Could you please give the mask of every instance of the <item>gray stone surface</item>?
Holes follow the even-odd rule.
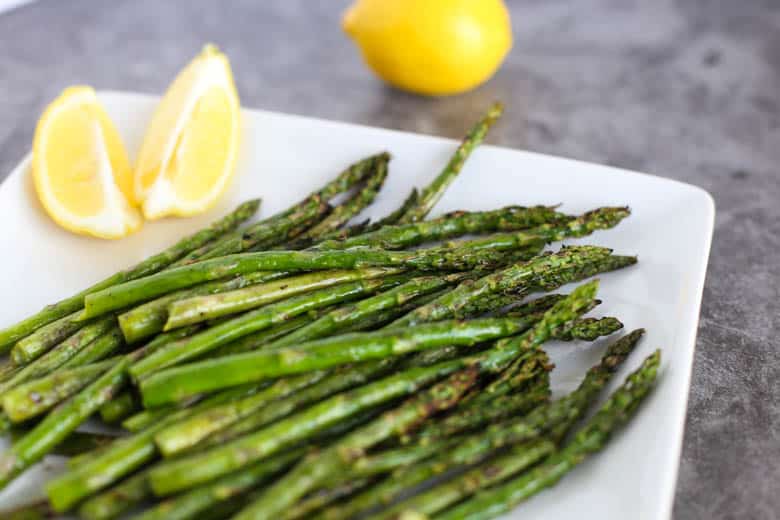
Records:
[[[718,215],[704,299],[674,515],[679,519],[777,519],[780,509],[780,366],[776,336],[780,319],[780,208],[780,3],[775,0],[509,0],[516,34],[515,46],[499,75],[480,89],[458,97],[430,100],[398,92],[379,84],[361,63],[354,47],[341,33],[338,21],[346,0],[323,2],[300,0],[254,1],[145,1],[48,0],[0,15],[0,179],[29,148],[35,119],[44,104],[68,84],[85,82],[104,89],[125,89],[157,93],[205,41],[215,41],[225,48],[235,65],[242,101],[249,106],[448,136],[458,137],[491,99],[505,99],[509,112],[490,138],[493,143],[619,166],[671,177],[702,186],[715,196]]]

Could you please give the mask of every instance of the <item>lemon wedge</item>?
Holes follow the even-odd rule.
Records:
[[[142,212],[147,219],[155,219],[167,216],[188,216],[202,213],[212,206],[227,187],[234,171],[240,136],[240,106],[228,58],[213,45],[207,45],[178,75],[169,87],[155,112],[144,137],[134,175],[134,192],[137,199],[142,201]]]
[[[121,238],[139,229],[142,223],[139,212],[134,208],[132,171],[125,148],[117,131],[99,102],[93,89],[85,86],[69,87],[46,108],[38,123],[33,141],[32,169],[36,191],[45,210],[59,225],[73,232],[109,239]]]

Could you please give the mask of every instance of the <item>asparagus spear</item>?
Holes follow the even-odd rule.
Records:
[[[492,371],[489,364],[472,363],[467,366],[397,407],[386,412],[373,421],[355,431],[322,453],[307,458],[267,490],[252,504],[236,516],[237,520],[270,518],[280,514],[307,493],[331,479],[349,470],[350,466],[371,447],[395,435],[403,435],[432,415],[455,406],[477,382],[481,373]],[[583,293],[592,298],[595,285],[579,289],[577,296],[561,302],[527,335],[524,340],[532,344],[546,339],[552,328],[568,321],[560,321],[570,314],[575,303],[579,311],[586,310],[587,303],[578,299]]]
[[[408,224],[383,226],[374,231],[362,234],[343,240],[333,240],[320,242],[316,245],[316,249],[345,249],[357,247],[378,247],[389,250],[400,249],[463,235],[500,231],[518,231],[552,222],[558,222],[566,220],[565,216],[546,206],[523,207],[509,206],[498,210],[470,212],[460,211],[447,214],[435,219]]]
[[[104,361],[68,370],[61,370],[44,377],[24,383],[3,394],[2,399],[3,410],[13,422],[20,422],[41,414],[74,394],[98,377],[116,363],[117,358]]]
[[[454,436],[438,444],[420,444],[384,450],[361,457],[352,464],[349,470],[348,478],[359,477],[371,477],[387,473],[427,459],[439,452],[454,448],[461,441],[460,437]]]
[[[403,370],[412,367],[430,366],[457,357],[458,350],[450,346],[445,348],[421,352],[405,360],[394,358],[364,363],[353,366],[346,366],[331,372],[326,378],[285,399],[275,401],[259,411],[235,422],[226,428],[212,435],[197,447],[208,447],[221,444],[258,429],[307,405],[332,395],[387,375],[394,369]],[[348,420],[338,426],[349,425]],[[364,422],[356,419],[356,425]],[[346,426],[346,431],[352,428]]]
[[[333,311],[293,333],[273,343],[272,348],[293,345],[308,340],[325,337],[336,331],[346,328],[376,313],[397,307],[420,296],[432,293],[455,284],[469,275],[459,273],[437,276],[424,276],[414,278],[399,286],[366,299],[337,309]]]
[[[248,250],[259,245],[266,248],[285,242],[324,216],[329,208],[326,202],[337,195],[349,190],[370,173],[377,159],[389,156],[385,153],[360,160],[351,165],[321,189],[311,194],[293,206],[269,218],[250,226],[241,232],[227,236],[213,246],[194,251],[176,265],[185,265],[208,258],[213,258]]]
[[[125,370],[129,364],[128,359],[123,359],[112,368],[78,394],[46,416],[36,427],[0,455],[0,488],[6,485],[25,469],[39,460],[71,433],[116,392],[120,389],[127,380]]]
[[[459,449],[465,452],[487,449],[496,449],[509,444],[530,440],[561,424],[570,425],[583,414],[588,406],[608,382],[619,366],[633,349],[643,334],[644,329],[638,329],[610,345],[599,364],[591,368],[577,389],[567,396],[547,405],[539,407],[523,418],[508,425],[498,425],[489,428],[480,436],[463,443]],[[490,387],[481,395],[490,396]]]
[[[593,341],[603,336],[607,336],[612,334],[623,328],[623,324],[617,318],[611,317],[606,317],[602,318],[586,318],[576,321],[569,327],[562,327],[561,331],[556,331],[555,338],[561,341],[572,341],[576,340],[587,341]]]
[[[290,273],[280,272],[264,272],[263,271],[236,276],[225,280],[217,280],[167,294],[133,308],[119,315],[119,323],[126,340],[131,344],[162,331],[168,318],[168,306],[174,301],[190,297],[221,293],[243,288],[251,285],[269,282],[286,276]]]
[[[106,333],[116,326],[116,319],[112,316],[107,316],[87,325],[56,347],[23,368],[6,381],[0,385],[0,394],[32,379],[46,375],[64,364],[97,338]]]
[[[405,213],[416,204],[419,197],[417,189],[413,188],[407,197],[397,209],[374,223],[366,222],[336,230],[328,234],[321,236],[319,242],[323,242],[329,240],[335,240],[342,241],[361,234],[373,232],[382,227],[396,224],[403,215]]]
[[[168,426],[155,435],[155,442],[164,456],[169,457],[190,448],[210,435],[261,409],[267,414],[268,407],[273,408],[274,401],[290,396],[298,403],[304,402],[299,397],[305,394],[305,389],[323,379],[325,373],[315,372],[296,377],[281,379],[258,392],[237,400],[232,400],[189,416]],[[291,395],[297,392],[295,396]]]
[[[165,325],[165,330],[201,322],[255,308],[277,301],[307,292],[328,287],[347,282],[378,278],[401,273],[399,268],[365,268],[363,269],[325,271],[310,273],[252,286],[236,290],[208,296],[196,296],[174,301],[168,308],[168,319]]]
[[[421,388],[468,366],[477,365],[483,370],[495,372],[500,370],[520,352],[532,347],[543,341],[552,329],[574,318],[590,305],[597,286],[595,282],[578,287],[570,296],[553,307],[532,331],[523,336],[523,340],[504,343],[472,357],[451,359],[429,366],[415,366],[361,387],[338,394],[255,432],[213,449],[162,463],[150,472],[150,482],[156,494],[165,495],[186,489],[238,469],[281,450],[349,417],[402,396],[413,394]]]
[[[115,325],[106,332],[94,340],[59,367],[68,369],[85,365],[97,362],[115,354],[125,346],[124,338],[119,327]]]
[[[171,269],[137,280],[118,285],[89,295],[85,299],[85,308],[80,319],[86,319],[157,297],[175,290],[188,287],[211,280],[258,271],[282,271],[340,269],[352,269],[368,267],[405,267],[409,269],[432,270],[467,270],[497,265],[495,251],[520,249],[527,245],[538,246],[538,239],[519,232],[516,236],[510,235],[476,241],[475,248],[467,243],[458,248],[446,247],[425,249],[413,251],[388,251],[370,248],[326,251],[267,251],[237,254],[198,262],[194,264]]]
[[[165,461],[154,468],[150,474],[150,484],[157,495],[166,495],[183,490],[239,469],[262,459],[356,414],[401,396],[409,394],[454,371],[459,363],[449,362],[434,366],[411,369],[350,391],[338,394],[242,438],[213,449],[174,460]]]
[[[320,490],[312,494],[293,506],[286,510],[282,516],[283,520],[296,520],[302,518],[310,518],[313,513],[325,507],[329,504],[339,500],[346,499],[358,491],[367,487],[373,482],[373,479],[353,479],[336,486]]]
[[[267,482],[274,476],[285,470],[301,457],[302,449],[295,449],[288,452],[275,456],[236,473],[231,474],[172,498],[161,502],[138,516],[136,520],[186,520],[194,518],[200,518],[200,514],[216,504],[231,500],[240,495]],[[89,520],[100,520],[114,516],[107,516],[83,515]],[[79,510],[82,514],[89,503],[97,500],[92,498]],[[102,502],[109,502],[109,498]]]
[[[313,243],[319,241],[321,237],[325,236],[337,230],[374,201],[386,178],[388,169],[389,154],[375,158],[374,165],[374,173],[369,176],[364,186],[348,200],[334,209],[331,214],[321,221],[307,230],[285,248],[289,249],[301,249],[309,246]]]
[[[20,507],[16,509],[8,511],[0,511],[0,513],[5,520],[43,520],[55,518],[55,514],[44,500]]]
[[[78,509],[79,517],[88,520],[107,520],[118,517],[131,508],[144,500],[152,497],[146,478],[148,470],[142,470],[117,485],[84,501]]]
[[[172,423],[224,400],[241,397],[247,393],[253,391],[253,387],[240,387],[220,395],[211,397],[190,408],[179,409],[142,431],[116,441],[81,466],[61,475],[46,484],[46,492],[53,507],[60,512],[66,511],[86,497],[112,484],[153,459],[157,456],[157,450],[153,440],[155,433]]]
[[[14,364],[18,366],[22,366],[27,364],[41,356],[52,347],[60,343],[83,327],[84,323],[77,320],[80,312],[78,311],[67,315],[39,328],[13,345],[10,354]]]
[[[331,208],[326,202],[319,200],[312,200],[310,204],[283,216],[276,216],[257,223],[226,237],[214,244],[192,252],[172,267],[178,267],[208,259],[211,259],[242,252],[257,248],[265,249],[275,244],[286,241],[325,218],[330,212]]]
[[[448,319],[456,309],[462,308],[489,295],[509,290],[518,291],[533,290],[540,287],[549,290],[556,287],[603,271],[622,267],[637,262],[633,257],[610,257],[610,249],[593,246],[577,246],[563,248],[555,254],[544,255],[522,264],[517,264],[487,275],[475,281],[462,282],[458,287],[434,301],[411,312],[394,322],[392,326],[409,326],[416,323]]]
[[[301,314],[337,303],[351,300],[366,294],[385,289],[402,282],[407,275],[397,277],[349,282],[333,287],[322,289],[298,296],[257,309],[221,323],[193,336],[171,344],[149,356],[132,367],[131,372],[136,379],[144,377],[159,369],[202,355],[232,341],[252,333],[269,328]]]
[[[496,319],[488,318],[463,322],[447,321],[415,326],[407,329],[348,334],[309,342],[297,346],[233,355],[166,369],[155,373],[140,381],[140,389],[144,404],[151,407],[178,401],[202,393],[232,386],[286,375],[319,370],[349,363],[402,355],[410,352],[450,345],[470,346],[486,341],[515,334],[526,330],[533,322],[530,318],[508,319]]]
[[[251,351],[261,347],[269,347],[275,341],[293,332],[333,310],[335,306],[331,306],[305,313],[265,330],[245,336],[231,343],[229,343],[208,353],[205,357],[218,357]]]
[[[421,432],[413,437],[416,442],[429,444],[438,439],[445,439],[455,434],[474,429],[512,416],[519,417],[531,410],[547,402],[550,395],[549,384],[546,379],[540,379],[539,384],[533,384],[528,390],[512,394],[499,396],[488,404],[475,404],[454,410],[452,414],[439,421],[432,422],[425,426]]]
[[[100,410],[103,420],[110,423],[126,419],[121,425],[132,432],[138,431],[162,417],[169,412],[165,407],[152,410],[146,410],[128,418],[129,415],[140,410],[141,404],[134,392],[126,391],[113,400],[105,404]],[[306,324],[313,319],[317,319],[320,313],[327,312],[329,307],[320,311],[307,313],[287,321],[270,329],[246,336],[242,338],[217,349],[209,354],[209,356],[219,356],[249,351],[271,342]],[[185,329],[176,329],[180,331]],[[189,334],[181,334],[185,336]]]
[[[553,403],[538,407],[527,416],[502,424],[497,424],[461,440],[456,447],[448,451],[443,450],[434,458],[397,471],[393,476],[353,498],[349,503],[329,508],[322,516],[329,519],[349,518],[378,504],[388,504],[395,500],[401,493],[451,469],[475,464],[508,445],[536,440],[546,432],[557,429],[563,432],[576,421],[636,345],[644,331],[640,329],[615,342],[607,348],[599,364],[590,369],[579,388],[568,396]],[[523,338],[500,340],[501,347],[516,350],[525,342]],[[420,442],[438,445],[443,441],[421,433]],[[492,399],[469,401],[469,406],[485,406]]]
[[[0,455],[0,488],[4,487],[14,478],[31,465],[38,461],[65,439],[94,412],[120,392],[129,381],[127,370],[132,363],[187,331],[185,330],[160,336],[143,348],[124,356],[109,370],[73,397],[52,411],[30,431]]]
[[[117,273],[75,295],[48,306],[36,314],[0,331],[0,350],[9,348],[12,344],[47,324],[80,310],[83,306],[84,297],[88,294],[127,281],[154,273],[166,267],[191,251],[209,242],[235,228],[254,214],[259,206],[259,200],[254,199],[241,204],[231,213],[202,230],[181,240],[166,250],[143,261],[131,268]]]
[[[483,118],[470,130],[448,163],[431,184],[421,192],[414,207],[410,208],[399,220],[400,223],[416,222],[424,219],[436,203],[442,196],[451,182],[455,179],[469,155],[482,141],[490,128],[503,112],[503,106],[499,103],[494,103]]]
[[[99,410],[101,418],[105,423],[112,424],[117,424],[134,412],[140,410],[141,405],[140,400],[133,392],[127,391],[122,393],[112,400],[103,405]]]
[[[262,493],[257,500],[238,514],[235,520],[260,519],[268,519],[281,514],[306,494],[347,470],[352,462],[364,454],[367,449],[394,435],[401,434],[432,415],[455,406],[463,395],[476,384],[480,371],[476,365],[458,371],[399,406],[386,412],[373,421],[351,433],[320,454],[316,453],[300,462],[293,470]]]
[[[448,520],[461,519],[477,520],[493,518],[511,509],[542,490],[555,484],[565,475],[588,456],[602,450],[614,431],[629,420],[653,386],[660,362],[660,352],[656,351],[643,362],[639,369],[629,375],[624,384],[612,394],[607,402],[576,434],[572,440],[560,450],[531,471],[498,487],[480,492],[473,498],[436,517]]]
[[[513,447],[510,452],[485,463],[447,482],[442,483],[412,498],[398,504],[387,511],[368,517],[374,520],[400,520],[412,514],[427,518],[443,510],[462,499],[470,496],[480,489],[502,481],[530,467],[554,453],[557,444],[548,439],[538,439],[528,443]]]

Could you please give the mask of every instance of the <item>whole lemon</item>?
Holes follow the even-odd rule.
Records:
[[[427,95],[443,95],[459,93],[474,88],[491,77],[499,67],[512,45],[512,36],[509,14],[502,0],[357,0],[346,12],[343,19],[343,28],[359,46],[366,62],[382,79],[399,88]]]

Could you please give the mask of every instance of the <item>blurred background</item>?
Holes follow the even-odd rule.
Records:
[[[86,82],[96,88],[161,93],[175,74],[208,40],[216,43],[230,56],[242,102],[245,106],[458,138],[492,100],[504,100],[508,112],[487,139],[492,143],[633,169],[692,183],[711,191],[717,203],[717,224],[703,306],[674,515],[678,519],[777,518],[780,447],[780,369],[775,338],[780,318],[780,268],[775,258],[780,248],[780,179],[780,3],[776,0],[506,0],[512,19],[513,46],[495,77],[476,89],[452,97],[424,97],[387,87],[366,67],[355,44],[341,30],[341,17],[350,0],[315,2],[303,0],[159,1],[42,0],[30,3],[0,0],[0,8],[25,3],[0,15],[0,180],[29,149],[35,121],[43,107],[67,85]]]

